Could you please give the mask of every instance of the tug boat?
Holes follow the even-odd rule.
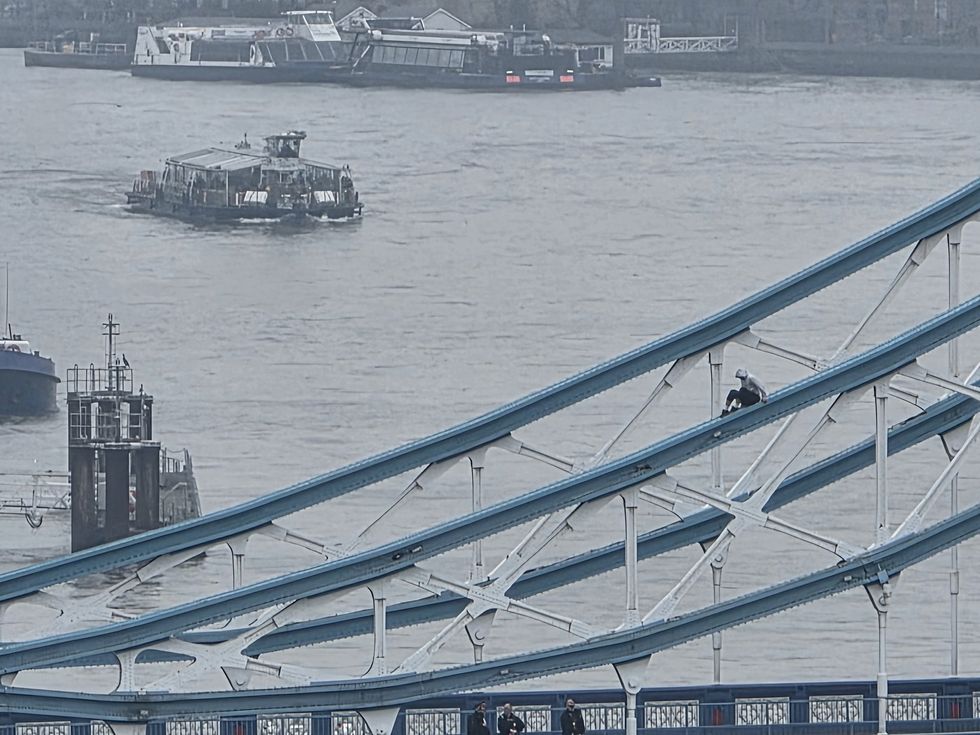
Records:
[[[168,158],[161,176],[151,170],[143,170],[126,197],[131,210],[195,221],[265,220],[301,217],[344,219],[359,217],[363,209],[349,166],[339,167],[300,158],[300,144],[306,137],[306,132],[293,130],[264,138],[265,144],[261,151],[253,150],[246,137],[231,150],[220,148],[208,148]]]

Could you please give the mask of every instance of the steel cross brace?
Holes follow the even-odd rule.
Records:
[[[252,625],[240,635],[219,644],[195,644],[175,638],[143,647],[188,655],[195,659],[190,665],[159,678],[146,687],[151,690],[171,690],[176,687],[182,688],[218,669],[229,671],[247,671],[280,677],[285,681],[300,684],[307,684],[318,676],[314,670],[297,666],[278,664],[243,655],[241,651],[257,639],[280,627],[309,619],[312,615],[321,615],[326,607],[359,589],[352,587],[347,589],[275,606],[262,612]],[[229,676],[228,682],[233,688],[246,686],[248,681],[238,684]]]
[[[674,497],[706,504],[738,518],[744,519],[747,525],[754,525],[779,532],[835,554],[843,560],[864,552],[865,548],[849,544],[809,530],[778,518],[761,510],[747,506],[747,501],[738,501],[706,491],[700,491],[685,485],[666,474],[653,484],[657,491],[667,496],[666,501]]]
[[[443,475],[461,460],[479,455],[478,462],[482,462],[482,458],[489,449],[496,448],[539,461],[567,472],[571,471],[573,464],[571,460],[544,451],[531,446],[515,438],[511,433],[488,444],[461,453],[428,465],[419,473],[392,504],[373,521],[352,541],[343,550],[342,556],[349,555],[368,538],[373,530],[387,517],[406,502],[416,491],[420,490]]]
[[[778,346],[762,338],[751,329],[733,337],[732,341],[743,346],[780,357],[799,364],[816,371],[829,367],[829,363],[817,358],[795,350]]]
[[[629,433],[637,423],[657,401],[663,395],[670,390],[705,356],[713,350],[718,351],[727,341],[702,351],[674,361],[641,406],[633,415],[604,446],[582,465],[581,471],[589,470],[603,462],[613,447]]]
[[[958,474],[960,466],[968,451],[980,433],[980,421],[974,418],[969,432],[959,448],[933,484],[920,501],[891,536],[893,539],[919,530],[929,512],[937,500],[941,492],[951,481]]]
[[[81,620],[127,620],[135,616],[110,608],[109,605],[114,599],[147,581],[176,567],[201,553],[203,547],[195,547],[177,553],[169,554],[154,559],[142,566],[129,576],[102,592],[79,600],[67,600],[53,593],[41,591],[15,601],[10,605],[23,602],[37,604],[60,611],[61,615],[49,626],[41,631],[40,636],[56,635],[74,627]],[[264,526],[241,535],[205,546],[217,545],[245,540],[253,533],[261,531]]]
[[[599,632],[582,621],[555,614],[508,597],[506,592],[536,555],[561,536],[582,526],[612,498],[601,498],[550,515],[540,520],[532,530],[489,574],[491,583],[487,585],[466,585],[445,580],[418,567],[418,571],[428,576],[415,582],[418,586],[434,584],[432,588],[423,587],[435,593],[445,590],[451,590],[471,600],[467,607],[429,641],[412,654],[398,667],[397,671],[416,670],[427,663],[436,652],[443,647],[454,634],[487,613],[497,609],[506,610],[551,625],[580,637],[591,637]]]
[[[702,555],[677,583],[643,619],[643,623],[667,618],[693,586],[702,573],[708,568],[716,557],[726,553],[733,540],[751,523],[750,519],[759,517],[763,508],[789,470],[792,464],[824,428],[837,422],[841,411],[858,400],[870,386],[866,385],[838,395],[802,441],[798,443],[791,455],[763,485],[741,503],[743,511],[734,517]],[[775,438],[781,437],[788,421],[801,414],[797,412],[786,421]],[[764,449],[764,455],[771,451],[775,439]],[[749,470],[761,464],[758,458]],[[733,496],[735,492],[730,492],[729,497]]]

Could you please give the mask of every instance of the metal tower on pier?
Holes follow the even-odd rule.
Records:
[[[160,524],[160,443],[152,441],[152,396],[144,392],[142,385],[135,391],[132,370],[125,356],[115,354],[119,327],[110,313],[103,326],[106,339],[106,359],[105,368],[72,366],[67,373],[69,420],[68,425],[69,467],[71,490],[71,548],[73,552],[129,536],[133,532],[157,528]]]

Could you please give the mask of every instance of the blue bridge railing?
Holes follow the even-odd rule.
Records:
[[[644,689],[637,698],[637,720],[640,734],[667,733],[671,735],[873,735],[877,730],[879,701],[872,681],[729,685]],[[486,701],[490,732],[496,732],[496,713],[508,702],[527,725],[526,735],[558,733],[565,699],[572,696],[583,713],[588,735],[624,735],[626,728],[624,697],[620,690],[573,690],[540,692],[476,693],[421,701],[401,710],[391,735],[465,735],[468,716],[479,701]],[[980,679],[952,678],[891,681],[887,702],[889,733],[947,733],[980,732]],[[295,714],[156,720],[148,721],[146,735],[373,735],[355,711],[337,710]],[[48,720],[32,721],[29,715],[7,716],[0,720],[0,735],[112,735],[111,723]]]

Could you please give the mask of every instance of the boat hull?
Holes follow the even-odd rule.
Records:
[[[235,66],[211,65],[151,64],[134,64],[129,68],[133,76],[173,81],[226,81],[256,83],[317,83],[330,81],[335,77],[345,76],[348,72],[327,65],[313,63],[284,66],[257,66],[247,65]]]
[[[355,218],[361,216],[363,205],[359,202],[322,205],[314,208],[300,209],[288,209],[265,206],[205,207],[166,202],[159,199],[130,193],[127,202],[131,211],[179,219],[194,222],[222,222],[302,219],[307,217],[334,220]]]
[[[353,72],[330,65],[310,63],[299,63],[261,67],[248,65],[236,66],[174,65],[156,64],[131,66],[132,75],[172,81],[231,81],[257,83],[286,83],[290,82],[329,83],[361,87],[436,88],[499,91],[581,91],[619,89],[637,86],[659,86],[659,80],[623,78],[613,73],[586,73],[545,77],[519,76],[516,82],[514,75],[491,74],[444,73],[416,74],[371,69]]]
[[[35,49],[24,49],[24,62],[26,66],[105,70],[124,70],[130,68],[131,58],[129,54],[87,54],[65,53]]]
[[[58,411],[57,396],[57,386],[60,381],[54,373],[54,363],[49,359],[36,355],[2,351],[0,355],[0,416],[37,416]]]

